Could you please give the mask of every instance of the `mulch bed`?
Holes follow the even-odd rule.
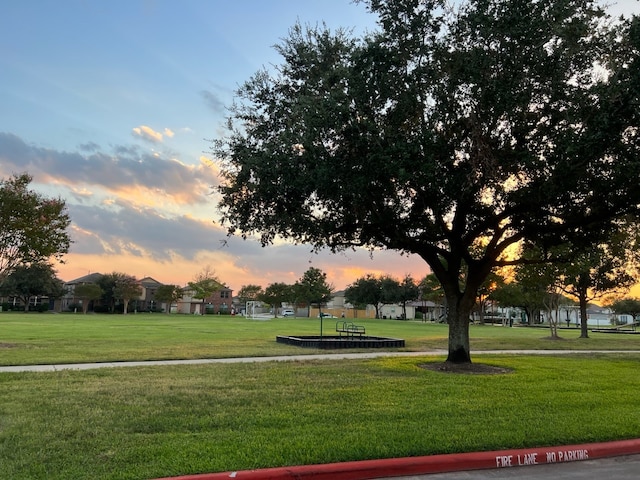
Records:
[[[448,362],[439,362],[437,363],[428,363],[418,365],[422,368],[433,371],[445,373],[460,374],[492,375],[510,373],[514,371],[512,369],[477,363],[466,363],[460,364]]]

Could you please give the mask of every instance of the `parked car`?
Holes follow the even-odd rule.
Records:
[[[282,312],[282,316],[285,317],[294,317],[295,315],[295,313],[293,309],[283,309]]]
[[[318,314],[317,318],[321,318],[322,315],[322,318],[339,318],[331,314],[327,313],[320,313],[322,314]]]

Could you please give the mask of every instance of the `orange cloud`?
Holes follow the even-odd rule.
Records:
[[[154,130],[150,127],[145,125],[141,125],[132,129],[135,136],[142,138],[142,139],[156,143],[159,143],[163,141],[163,136],[166,136],[170,138],[174,136],[174,132],[166,127],[162,133]]]

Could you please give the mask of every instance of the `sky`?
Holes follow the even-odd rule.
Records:
[[[389,251],[311,252],[310,246],[281,243],[263,248],[258,241],[227,237],[225,229],[215,221],[220,217],[212,187],[219,184],[216,160],[210,153],[210,141],[224,135],[225,108],[233,101],[234,91],[260,69],[282,62],[274,48],[295,23],[352,29],[356,35],[375,28],[375,18],[362,6],[344,0],[49,0],[13,1],[0,3],[0,178],[27,171],[34,177],[32,188],[44,195],[64,198],[71,218],[70,234],[73,242],[63,264],[56,265],[59,277],[66,282],[90,273],[122,272],[141,278],[149,276],[161,282],[184,285],[206,268],[212,269],[223,283],[236,291],[247,284],[295,283],[310,266],[322,269],[337,291],[365,274],[424,277],[430,270],[418,256]],[[609,7],[613,14],[640,13],[639,0],[622,0]]]

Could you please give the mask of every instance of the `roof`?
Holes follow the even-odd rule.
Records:
[[[66,285],[73,285],[91,283],[97,283],[104,275],[100,273],[96,272],[97,273],[92,273],[76,279],[66,282]]]
[[[139,280],[139,283],[146,288],[151,287],[163,286],[161,285],[164,285],[151,277],[144,277],[143,279]]]

